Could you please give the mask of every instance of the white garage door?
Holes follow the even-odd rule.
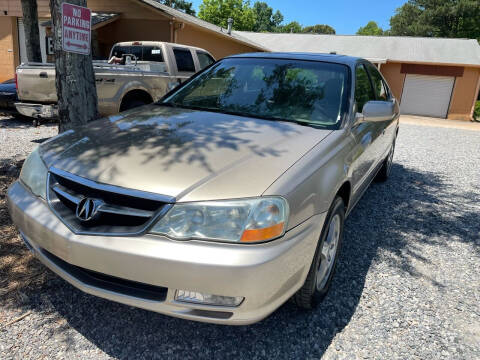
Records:
[[[422,75],[407,74],[404,85],[401,102],[401,113],[406,114],[429,116],[435,117],[446,118],[455,79],[455,77]]]
[[[19,42],[20,58],[20,62],[23,63],[28,62],[26,51],[25,37],[23,20],[19,18],[18,21],[18,32]],[[43,62],[46,62],[46,28],[40,24],[46,19],[39,19],[39,27],[40,43],[42,59]]]

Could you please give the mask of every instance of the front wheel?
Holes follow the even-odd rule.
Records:
[[[340,249],[343,236],[343,230],[345,215],[345,206],[343,200],[337,196],[331,206],[319,241],[317,247],[315,255],[305,282],[301,289],[294,295],[294,300],[297,306],[306,309],[311,309],[321,302],[328,292],[334,273]]]
[[[393,162],[394,151],[395,149],[396,138],[394,138],[394,139],[389,152],[380,169],[375,178],[375,181],[380,182],[385,182],[389,177],[391,170]]]

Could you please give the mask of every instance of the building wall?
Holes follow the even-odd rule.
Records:
[[[250,52],[255,52],[259,51],[255,48],[235,42],[219,35],[205,31],[200,28],[187,24],[185,24],[184,28],[177,30],[176,42],[182,44],[200,47],[208,51],[217,59],[219,59],[229,55]]]
[[[471,120],[471,111],[476,95],[476,90],[480,74],[480,68],[464,67],[462,76],[456,76],[455,81],[455,85],[453,91],[448,114],[448,119],[465,120]],[[404,82],[406,74],[401,72],[402,63],[390,62],[381,65],[381,71],[389,84],[396,98],[400,101],[402,95]],[[431,67],[436,73],[440,71],[439,75],[448,75],[447,73],[443,74],[442,69],[451,70],[452,66],[448,66],[430,65],[425,65],[425,67]]]
[[[6,16],[23,17],[22,9],[21,4],[21,0],[0,0],[0,16]],[[37,8],[39,17],[50,17],[49,0],[37,0]],[[5,11],[8,13],[5,15]]]
[[[129,19],[156,20],[164,18],[165,19],[169,19],[167,16],[156,10],[154,8],[142,3],[130,0],[87,0],[87,5],[92,11],[101,12],[107,12],[122,13],[122,18]],[[152,29],[148,30],[152,32]]]
[[[478,68],[465,67],[463,76],[456,78],[449,110],[448,117],[450,119],[465,120],[471,120],[471,110],[477,95],[476,93],[478,80],[480,75],[480,69]]]
[[[98,47],[103,56],[107,57],[113,44],[122,41],[170,41],[170,28],[169,21],[163,20],[154,20],[124,19],[122,18],[98,29],[97,34]]]
[[[380,70],[383,75],[387,81],[395,97],[400,101],[402,94],[405,77],[407,75],[400,73],[401,67],[401,63],[391,63],[389,62],[385,64],[382,64]]]
[[[15,50],[15,46],[19,42],[13,34],[17,34],[16,27],[16,17],[2,17],[0,20],[0,82],[13,78],[15,73],[15,58],[16,54]]]

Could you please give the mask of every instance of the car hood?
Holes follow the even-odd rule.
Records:
[[[43,158],[48,167],[53,166],[57,168],[95,181],[174,197],[178,201],[191,201],[236,198],[259,196],[280,176],[301,157],[332,131],[289,123],[256,119],[210,112],[197,111],[154,105],[150,105],[93,122],[82,128],[70,130],[43,144],[40,149]]]

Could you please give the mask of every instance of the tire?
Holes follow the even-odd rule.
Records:
[[[123,103],[122,103],[120,112],[121,111],[125,111],[131,109],[148,104],[148,103],[143,100],[133,98],[135,99],[128,99]]]
[[[383,182],[387,181],[390,175],[393,162],[394,150],[395,150],[396,136],[393,141],[392,145],[388,154],[374,180],[377,182]]]
[[[345,206],[341,197],[337,196],[334,200],[329,210],[325,224],[321,234],[311,266],[305,282],[301,289],[294,295],[293,299],[297,306],[304,309],[313,309],[322,301],[328,292],[334,274],[337,261],[340,251],[343,235],[343,228],[345,217]],[[336,243],[335,250],[326,242],[331,242],[335,233]],[[330,257],[330,262],[326,259]],[[329,270],[324,268],[329,266]],[[326,257],[325,253],[329,254]]]
[[[34,119],[32,122],[33,127],[38,127],[40,125],[40,121],[38,119]]]

